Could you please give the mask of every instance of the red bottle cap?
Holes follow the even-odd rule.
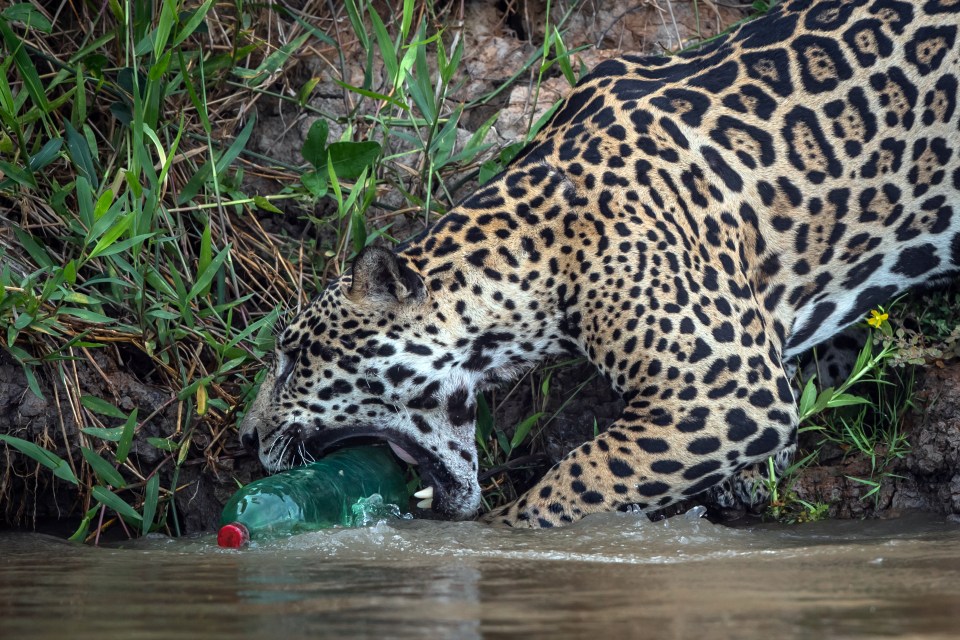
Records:
[[[217,540],[219,546],[225,548],[239,548],[246,544],[249,540],[249,533],[246,527],[242,524],[238,522],[234,522],[221,527],[218,533]]]

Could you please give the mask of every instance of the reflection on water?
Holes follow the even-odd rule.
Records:
[[[150,539],[107,549],[82,547],[38,535],[0,535],[0,638],[269,638],[340,637],[480,638],[526,636],[617,638],[960,638],[960,527],[926,519],[873,522],[830,522],[791,528],[769,527],[733,529],[682,516],[659,524],[628,514],[607,514],[561,530],[534,532],[492,530],[472,523],[402,522],[365,529],[318,532],[235,552],[217,549],[212,536],[189,540]]]

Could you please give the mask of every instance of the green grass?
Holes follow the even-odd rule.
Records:
[[[74,538],[93,539],[115,524],[131,533],[157,530],[178,533],[180,519],[172,501],[184,463],[212,464],[238,455],[233,424],[252,394],[278,319],[305,301],[369,242],[404,240],[453,206],[458,186],[494,176],[522,145],[496,150],[485,140],[499,113],[477,126],[465,142],[457,137],[467,110],[492,100],[516,77],[533,78],[536,86],[554,68],[575,82],[571,53],[552,24],[542,45],[505,85],[468,103],[458,93],[464,78],[462,32],[436,26],[462,23],[463,16],[429,2],[404,0],[382,15],[365,0],[347,0],[340,12],[344,22],[251,2],[111,0],[108,4],[65,6],[54,23],[38,2],[12,5],[0,12],[0,195],[4,224],[0,246],[0,347],[21,366],[32,394],[56,393],[55,401],[71,410],[72,423],[54,436],[24,430],[2,435],[3,442],[25,456],[4,472],[25,477],[31,460],[46,482],[68,484],[83,518]],[[88,395],[73,373],[76,367],[97,369],[100,355],[114,361],[137,361],[137,380],[170,393],[163,417],[120,409],[120,394]],[[268,100],[315,119],[297,158],[267,158],[248,149],[258,125],[256,106]],[[296,69],[307,45],[332,60],[333,75],[344,95],[342,113],[322,113],[310,103],[321,79],[298,79]],[[293,232],[266,232],[261,220],[272,215],[291,224]],[[542,418],[534,414],[512,436],[518,446]],[[249,175],[270,176],[272,189],[262,195],[253,188]],[[157,450],[160,462],[148,464],[132,452],[144,446]]]
[[[874,324],[848,378],[835,387],[820,388],[815,377],[805,381],[799,403],[800,460],[787,469],[781,478],[776,478],[771,461],[767,483],[772,499],[765,515],[779,521],[800,522],[822,519],[829,505],[800,499],[792,488],[798,475],[806,466],[816,464],[821,458],[821,453],[828,445],[843,451],[843,458],[858,457],[869,462],[869,474],[865,476],[846,476],[850,480],[863,486],[860,500],[872,499],[877,507],[883,483],[897,477],[893,470],[897,462],[909,453],[910,446],[905,429],[906,419],[913,408],[914,366],[902,363],[901,346],[892,338],[897,332],[885,315],[879,315]],[[894,303],[893,309],[902,310],[902,304]]]
[[[178,2],[166,0],[151,14],[148,2],[111,2],[103,15],[61,15],[57,24],[89,20],[94,29],[53,29],[38,4],[16,4],[0,14],[3,43],[0,83],[0,198],[11,203],[3,215],[7,223],[0,275],[0,345],[22,366],[32,392],[37,395],[59,382],[79,430],[55,444],[63,458],[11,433],[3,439],[74,487],[84,514],[75,538],[84,539],[96,518],[96,531],[117,522],[134,530],[178,529],[177,513],[170,509],[180,467],[189,456],[222,454],[234,407],[246,393],[259,362],[271,346],[271,327],[280,314],[279,301],[297,296],[291,282],[278,282],[258,291],[245,283],[265,280],[272,270],[265,257],[273,247],[272,237],[232,234],[237,225],[248,231],[251,208],[270,204],[236,190],[240,169],[234,167],[257,121],[250,117],[235,137],[213,139],[213,123],[227,115],[210,107],[216,85],[232,82],[229,69],[244,56],[263,51],[263,64],[278,53],[259,41],[227,53],[213,53],[202,44],[212,25],[223,26],[210,0],[185,11]],[[162,437],[142,437],[149,416],[117,408],[117,399],[86,396],[71,375],[78,360],[93,364],[95,351],[115,357],[134,351],[150,361],[143,382],[171,390],[179,419]],[[159,451],[162,462],[145,468],[130,453],[136,439]],[[220,445],[198,452],[193,440],[201,430]],[[121,519],[103,517],[108,508]]]

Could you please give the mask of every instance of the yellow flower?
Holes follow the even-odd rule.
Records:
[[[877,329],[878,329],[886,322],[888,318],[888,314],[886,312],[875,310],[871,310],[870,314],[871,316],[866,320],[869,325]]]

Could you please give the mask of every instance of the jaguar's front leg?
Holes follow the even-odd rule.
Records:
[[[630,406],[610,429],[571,452],[548,472],[540,482],[515,502],[485,518],[487,522],[515,527],[554,527],[574,522],[591,513],[616,510],[625,505],[636,504],[643,510],[652,511],[698,494],[751,464],[758,462],[787,445],[793,439],[797,418],[793,399],[785,379],[778,383],[769,379],[757,389],[758,376],[748,376],[742,380],[744,392],[731,392],[728,402],[710,401],[704,393],[705,402],[661,403],[657,408]]]

